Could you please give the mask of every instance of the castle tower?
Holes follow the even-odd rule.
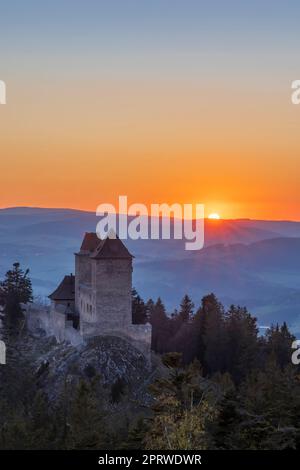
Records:
[[[107,238],[104,240],[95,239],[96,234],[87,234],[85,238],[80,251],[76,256],[76,304],[80,317],[80,329],[82,336],[86,337],[119,332],[124,334],[132,324],[131,294],[132,286],[132,256],[119,238]]]
[[[73,275],[66,276],[56,290],[49,296],[51,300],[50,321],[47,313],[43,322],[45,330],[54,335],[59,342],[67,341],[76,346],[83,344],[87,338],[99,336],[112,336],[121,337],[129,342],[141,352],[151,365],[151,324],[132,324],[132,256],[119,238],[107,238],[101,241],[95,233],[86,233],[79,252],[75,254],[75,280]],[[78,332],[78,323],[81,327]]]
[[[83,306],[83,301],[87,301],[87,299],[84,299],[84,292],[89,293],[91,286],[91,263],[90,258],[91,254],[95,251],[100,241],[96,234],[97,233],[85,233],[85,234],[79,253],[75,253],[75,309],[79,314]]]

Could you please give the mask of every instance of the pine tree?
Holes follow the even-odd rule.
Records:
[[[183,322],[187,322],[192,318],[194,309],[194,305],[192,301],[189,297],[188,295],[185,295],[182,300],[180,305],[180,309],[178,315],[178,316],[182,323]]]
[[[103,411],[97,398],[97,377],[90,383],[83,380],[80,381],[76,389],[74,398],[71,403],[70,408],[70,412],[68,416],[68,432],[66,442],[67,448],[72,449],[98,449],[105,448],[105,444],[107,437],[105,434],[103,422],[104,416]]]
[[[201,332],[200,347],[204,352],[203,363],[204,369],[206,373],[212,373],[218,371],[225,371],[224,362],[224,349],[225,345],[224,328],[224,309],[221,303],[217,299],[214,294],[210,294],[202,299],[202,306],[199,315],[201,317],[200,324]]]
[[[252,369],[258,365],[259,350],[258,339],[258,330],[256,322],[256,318],[251,316],[248,312],[246,308],[238,307],[232,305],[226,314],[225,319],[225,330],[224,332],[226,340],[226,368],[232,375],[235,381],[241,381]]]
[[[132,289],[132,320],[133,324],[146,324],[148,320],[147,312],[147,308],[144,302],[135,289]]]
[[[163,358],[163,363],[169,370],[169,375],[165,378],[159,379],[149,388],[155,399],[153,407],[154,416],[150,423],[144,441],[146,449],[176,450],[205,449],[209,447],[210,441],[208,430],[208,426],[216,416],[215,411],[209,400],[201,383],[201,377],[199,371],[199,364],[194,364],[185,369],[181,365],[181,355],[176,353],[168,353]]]
[[[4,281],[0,283],[0,295],[1,301],[4,306],[4,319],[12,328],[17,327],[18,320],[22,317],[22,311],[21,304],[31,303],[33,299],[32,294],[32,286],[30,278],[28,276],[30,270],[23,271],[20,267],[20,263],[14,263],[13,268],[6,273]]]
[[[152,306],[150,314],[151,314],[150,318],[150,322],[152,326],[152,344],[151,346],[153,351],[161,353],[166,352],[166,349],[169,338],[169,320],[166,314],[166,310],[161,298],[158,298],[156,303]]]
[[[220,418],[215,435],[215,440],[218,447],[229,449],[274,450],[295,449],[299,448],[299,426],[300,390],[299,377],[294,366],[290,366],[283,370],[277,365],[275,356],[268,359],[264,370],[253,370],[248,375],[237,391],[228,395],[223,401],[220,408]]]
[[[278,365],[282,368],[290,364],[291,358],[291,347],[293,342],[296,338],[290,332],[287,325],[285,321],[282,326],[277,325],[275,326],[272,325],[266,334],[267,348],[267,354],[275,356]]]
[[[32,449],[48,449],[52,448],[52,442],[54,441],[55,437],[54,416],[52,411],[50,405],[48,398],[43,391],[38,391],[34,398],[30,415],[30,423],[28,427],[28,438],[30,439],[29,448]]]

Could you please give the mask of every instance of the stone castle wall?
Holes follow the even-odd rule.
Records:
[[[133,346],[143,354],[149,363],[151,362],[151,325],[128,325],[126,329],[117,330],[108,328],[104,330],[103,323],[87,323],[84,328],[85,334],[83,337],[79,330],[74,329],[72,321],[66,321],[65,306],[61,305],[53,306],[47,306],[35,304],[30,304],[26,306],[25,313],[27,326],[30,331],[34,332],[38,330],[43,330],[47,336],[54,336],[59,344],[65,342],[72,344],[75,347],[85,343],[85,341],[96,336],[115,336],[120,337],[131,343]]]
[[[151,336],[152,328],[150,324],[142,325],[130,325],[125,329],[110,329],[108,326],[105,330],[102,323],[87,323],[83,326],[84,334],[83,339],[86,340],[96,337],[107,336],[114,336],[122,338],[129,342],[138,350],[144,355],[149,362],[151,361]]]
[[[132,259],[112,259],[110,260],[98,260],[93,262],[92,267],[92,287],[95,300],[95,306],[99,319],[103,324],[104,329],[108,328],[115,329],[125,329],[132,323],[131,300],[132,278]]]
[[[132,261],[129,259],[104,259],[98,260],[88,259],[91,265],[91,284],[82,281],[77,284],[77,310],[80,316],[81,334],[86,335],[86,328],[88,328],[89,337],[94,324],[95,330],[95,334],[99,334],[99,330],[125,330],[132,323],[131,304],[132,268]],[[84,279],[84,274],[86,271],[86,264],[78,261],[77,265],[78,273],[78,279]],[[76,271],[75,280],[77,277]]]
[[[79,331],[73,328],[73,322],[66,320],[65,309],[64,305],[51,306],[51,307],[35,304],[30,304],[26,306],[25,314],[27,327],[30,331],[34,332],[38,330],[43,330],[47,336],[54,336],[58,343],[68,342],[74,346],[84,343],[83,337],[81,336]]]
[[[76,254],[75,257],[75,308],[79,313],[80,309],[80,286],[83,285],[87,286],[91,286],[91,264],[89,256],[85,255],[80,255]]]

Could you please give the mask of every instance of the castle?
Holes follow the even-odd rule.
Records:
[[[131,300],[132,284],[132,263],[133,257],[119,238],[115,236],[100,240],[95,233],[86,233],[80,248],[79,252],[75,253],[75,274],[66,275],[55,291],[50,295],[51,305],[45,318],[42,311],[38,316],[41,327],[50,335],[54,335],[59,343],[68,342],[76,346],[84,343],[90,338],[98,336],[115,336],[124,338],[144,354],[146,358],[150,360],[151,336],[151,324],[142,325],[132,324],[132,304]],[[37,319],[36,313],[29,317]]]

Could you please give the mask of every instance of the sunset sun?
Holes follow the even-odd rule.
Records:
[[[208,217],[209,219],[213,219],[218,220],[220,219],[220,215],[217,213],[211,213]]]

